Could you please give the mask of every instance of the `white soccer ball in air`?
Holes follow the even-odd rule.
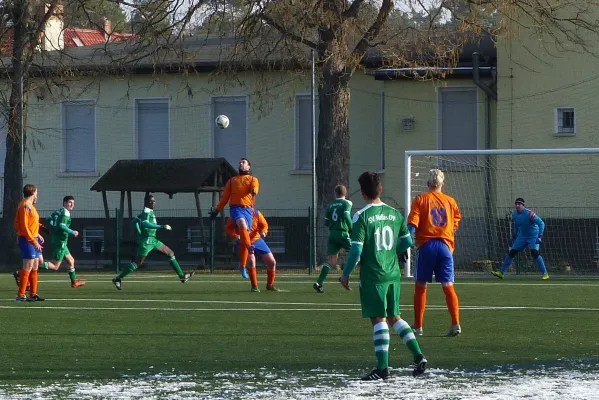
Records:
[[[216,126],[220,128],[220,129],[224,129],[228,127],[229,125],[229,118],[225,115],[220,115],[216,117],[215,122]]]

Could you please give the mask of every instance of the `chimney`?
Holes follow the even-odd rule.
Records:
[[[112,32],[112,27],[110,19],[104,18],[104,28],[103,26],[104,31],[104,35],[106,40],[108,41]]]

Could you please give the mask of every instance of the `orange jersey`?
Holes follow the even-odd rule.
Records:
[[[411,210],[408,217],[408,225],[413,224],[416,228],[416,241],[417,247],[420,247],[431,239],[442,239],[448,246],[453,254],[454,248],[454,232],[458,227],[461,217],[459,209],[455,199],[441,192],[427,192],[416,197],[411,206]]]
[[[18,206],[14,224],[18,236],[23,236],[32,244],[37,244],[36,238],[39,236],[39,229],[41,225],[39,221],[39,215],[32,203],[26,200],[22,200]]]
[[[261,238],[261,233],[268,234],[268,224],[263,214],[259,211],[254,211],[252,221],[252,226],[249,233],[250,238],[250,242],[252,243]],[[238,236],[236,230],[236,226],[232,218],[228,218],[225,225],[225,230],[230,237],[235,238]]]
[[[237,175],[227,181],[223,194],[216,208],[219,212],[223,210],[227,203],[231,206],[253,207],[255,195],[257,195],[259,190],[259,183],[258,179],[250,175]]]

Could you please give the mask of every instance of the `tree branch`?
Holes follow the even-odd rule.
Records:
[[[308,39],[302,37],[294,33],[290,32],[272,18],[262,11],[260,11],[259,16],[262,20],[274,28],[278,31],[283,35],[297,42],[305,45],[312,49],[317,50],[319,46],[314,42]]]
[[[393,8],[393,0],[383,0],[377,16],[375,20],[369,28],[364,34],[353,50],[352,55],[361,59],[365,53],[369,46],[370,41],[377,37],[379,33],[387,21],[391,12]]]
[[[349,8],[345,10],[342,14],[342,18],[345,19],[352,18],[356,18],[360,7],[364,2],[364,0],[354,0]]]

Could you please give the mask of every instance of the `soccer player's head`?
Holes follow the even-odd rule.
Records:
[[[367,200],[374,200],[379,198],[381,194],[382,190],[382,186],[379,174],[373,171],[367,171],[360,175],[358,179],[363,197]]]
[[[75,204],[75,200],[74,196],[70,195],[63,197],[63,207],[65,207],[69,211],[73,209]]]
[[[147,194],[144,198],[144,207],[151,209],[155,209],[154,208],[156,201],[154,195],[150,194]]]
[[[240,175],[246,175],[250,173],[251,165],[250,161],[246,158],[241,158],[239,162],[239,170],[238,170]]]
[[[35,203],[37,200],[37,187],[33,184],[26,184],[23,188],[23,194],[24,198],[32,198],[32,203],[36,204]]]
[[[444,173],[439,169],[431,169],[429,172],[429,177],[427,182],[427,186],[432,190],[440,190],[442,187],[444,183]]]
[[[526,207],[525,202],[523,198],[520,197],[515,200],[515,206],[516,210],[520,212]]]
[[[347,188],[343,185],[337,185],[335,188],[335,194],[337,198],[345,198],[347,195]]]

